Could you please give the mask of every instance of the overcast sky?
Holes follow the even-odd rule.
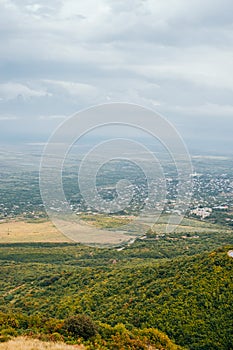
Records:
[[[175,125],[190,148],[197,149],[204,145],[208,151],[231,151],[233,144],[233,11],[233,0],[227,0],[83,0],[0,0],[0,136],[3,142],[16,140],[37,142],[46,137],[66,117],[83,108],[104,102],[121,101],[135,103],[150,107],[162,114]]]

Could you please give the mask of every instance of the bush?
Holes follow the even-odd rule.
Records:
[[[55,332],[51,334],[49,338],[50,341],[57,342],[63,342],[64,340],[63,336],[57,332]]]
[[[7,327],[9,328],[2,329],[0,332],[1,336],[15,336],[17,335],[17,331],[13,328],[11,327]]]
[[[6,342],[10,340],[11,338],[11,336],[7,335],[0,335],[0,343]]]
[[[69,334],[75,337],[81,337],[86,340],[96,335],[97,331],[96,326],[90,317],[83,315],[79,314],[79,315],[72,316],[66,319],[64,323],[64,328],[68,333]]]

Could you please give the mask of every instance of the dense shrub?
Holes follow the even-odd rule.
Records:
[[[91,318],[85,315],[77,314],[79,315],[72,316],[66,319],[63,326],[65,330],[69,334],[75,337],[81,337],[86,340],[96,335],[97,331],[96,325],[94,323]]]

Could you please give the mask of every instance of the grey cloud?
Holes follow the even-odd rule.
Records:
[[[33,124],[36,120],[37,135],[42,128],[51,129],[59,120],[51,116],[68,115],[88,106],[104,102],[119,101],[138,103],[156,109],[184,130],[190,138],[196,137],[198,128],[204,133],[210,129],[211,119],[219,120],[223,114],[230,128],[233,82],[233,29],[232,22],[233,2],[229,0],[169,0],[165,1],[143,0],[112,1],[106,0],[95,1],[57,0],[6,0],[0,3],[0,38],[1,42],[0,77],[0,116],[8,115],[21,118],[21,132],[35,131]],[[228,131],[216,124],[219,133],[208,133],[207,137],[223,138]],[[198,122],[202,117],[203,123]]]
[[[12,1],[11,1],[20,12],[25,12],[31,14],[45,15],[48,16],[52,14],[57,14],[59,11],[62,5],[62,1],[60,0],[50,0],[49,2],[45,0],[39,0],[35,1],[31,0],[14,0]]]

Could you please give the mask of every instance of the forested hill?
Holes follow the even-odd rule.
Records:
[[[87,314],[97,323],[101,322],[113,327],[122,322],[128,330],[155,328],[164,332],[178,344],[189,349],[201,350],[208,349],[231,349],[233,342],[233,306],[233,282],[232,278],[233,260],[227,253],[233,247],[226,247],[207,253],[198,254],[191,257],[179,257],[168,260],[149,259],[148,261],[135,258],[128,261],[109,260],[107,250],[98,253],[99,264],[90,265],[90,257],[95,253],[86,251],[84,255],[82,246],[63,246],[60,252],[60,264],[57,248],[48,245],[39,247],[31,245],[12,245],[10,249],[3,245],[1,249],[2,268],[1,303],[1,309],[4,313],[15,312],[27,315],[34,315],[38,313],[38,317],[51,317],[55,319],[63,320],[75,314]],[[35,257],[38,253],[39,248],[43,256],[43,262],[29,262],[28,256]],[[69,248],[69,264],[65,262],[64,255],[66,250],[64,247]],[[70,264],[73,253],[73,265]],[[85,267],[85,256],[88,262]],[[79,257],[83,266],[79,265]],[[46,253],[49,259],[46,263]]]

